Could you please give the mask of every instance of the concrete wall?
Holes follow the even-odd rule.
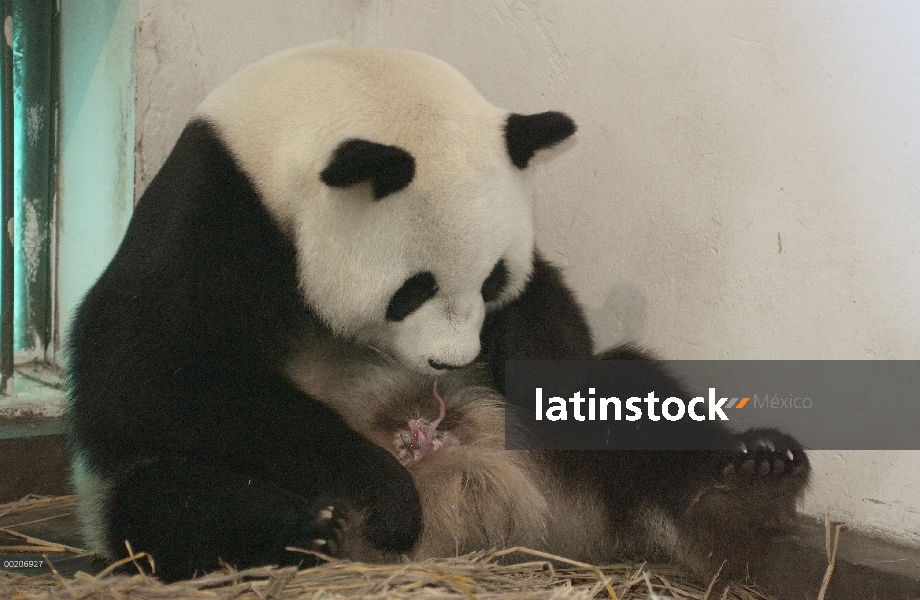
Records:
[[[600,346],[636,339],[668,358],[920,359],[920,118],[920,4],[784,0],[689,3],[639,3],[604,0],[427,0],[275,0],[241,0],[218,4],[208,0],[138,0],[137,109],[137,192],[141,192],[164,159],[190,113],[207,92],[244,64],[285,47],[333,37],[371,45],[389,45],[426,51],[456,65],[493,102],[516,111],[565,110],[581,125],[576,142],[537,169],[537,243],[561,266],[587,309]],[[920,542],[920,452],[815,452],[815,483],[803,510],[816,516],[828,505],[834,518],[908,541]]]

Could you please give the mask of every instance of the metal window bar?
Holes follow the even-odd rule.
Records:
[[[56,0],[2,0],[4,31],[2,66],[3,80],[2,101],[2,207],[3,241],[0,252],[0,393],[9,394],[17,352],[27,359],[53,362],[56,343],[56,327],[53,273],[54,211],[57,189],[59,86],[58,82],[59,46],[59,7]]]
[[[14,292],[13,287],[14,263],[12,222],[14,209],[13,100],[12,15],[12,0],[2,0],[2,9],[4,36],[2,48],[2,130],[2,209],[2,248],[0,254],[2,261],[2,281],[0,281],[0,330],[0,366],[0,393],[11,395],[14,364],[13,329]]]

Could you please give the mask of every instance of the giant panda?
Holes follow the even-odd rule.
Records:
[[[70,331],[67,421],[81,524],[88,547],[112,559],[125,555],[126,545],[154,556],[158,576],[173,581],[228,565],[313,564],[315,555],[287,551],[290,546],[363,561],[450,556],[481,548],[527,546],[598,563],[628,556],[677,560],[705,577],[723,565],[739,569],[760,540],[790,524],[809,473],[807,456],[796,440],[770,429],[736,434],[714,425],[705,432],[720,450],[692,452],[549,452],[504,450],[504,361],[516,358],[593,358],[592,340],[581,310],[558,270],[536,251],[526,170],[535,154],[572,136],[576,125],[562,112],[521,115],[492,106],[451,66],[418,52],[352,46],[335,42],[292,49],[247,67],[204,99],[139,202],[118,253],[79,306]],[[680,385],[642,352],[626,346],[598,356],[598,360],[641,360],[649,377],[667,387]]]

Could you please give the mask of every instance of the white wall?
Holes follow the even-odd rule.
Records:
[[[189,114],[209,90],[246,63],[288,46],[334,37],[355,42],[417,49],[442,57],[465,73],[492,102],[516,111],[565,110],[581,125],[576,142],[538,168],[536,209],[539,246],[565,270],[588,312],[600,346],[636,339],[668,358],[920,359],[920,4],[911,1],[878,3],[799,0],[642,3],[605,0],[405,0],[239,1],[217,4],[209,0],[138,0],[137,113],[137,192],[141,192],[164,159]],[[920,453],[814,452],[815,482],[803,510],[815,515],[828,505],[835,518],[908,541],[920,542]]]

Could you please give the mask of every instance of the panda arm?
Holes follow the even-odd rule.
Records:
[[[296,389],[280,372],[298,330],[314,318],[298,293],[294,247],[265,209],[251,183],[224,146],[217,131],[206,123],[194,122],[187,127],[166,163],[140,200],[124,240],[115,258],[82,302],[70,330],[68,440],[75,455],[109,492],[81,493],[81,503],[101,515],[94,537],[105,538],[103,550],[112,557],[124,554],[124,538],[160,559],[170,552],[186,552],[171,573],[175,578],[215,566],[216,557],[260,562],[283,554],[286,545],[296,545],[315,533],[309,504],[326,497],[367,514],[365,531],[374,545],[393,552],[409,550],[419,533],[421,519],[418,497],[409,474],[392,456],[349,429],[333,411]],[[173,543],[187,542],[186,550],[176,550]],[[250,555],[247,539],[259,546]]]
[[[589,328],[573,293],[564,283],[559,269],[544,259],[539,253],[535,252],[532,274],[521,295],[495,312],[487,315],[481,334],[482,351],[480,358],[489,365],[495,387],[500,391],[504,391],[505,361],[516,359],[587,359],[593,356],[593,344]]]

